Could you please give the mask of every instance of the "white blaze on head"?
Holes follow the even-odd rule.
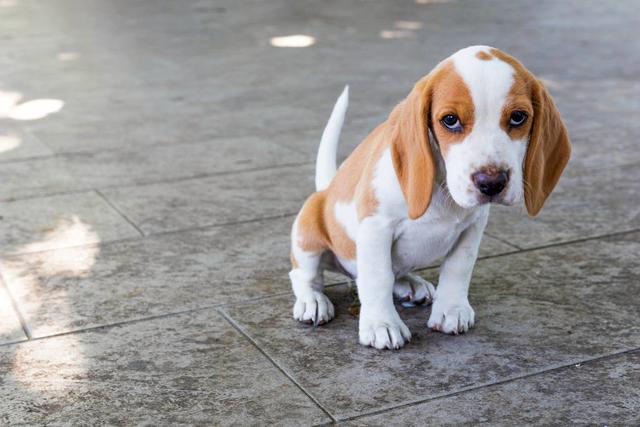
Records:
[[[447,184],[452,196],[457,203],[464,207],[473,207],[479,203],[478,193],[470,176],[482,168],[493,166],[510,171],[510,182],[504,192],[503,202],[510,205],[522,196],[522,164],[526,147],[526,141],[513,141],[500,125],[504,106],[515,80],[514,75],[515,71],[511,65],[491,55],[492,48],[487,46],[472,46],[459,51],[451,57],[455,69],[466,85],[472,98],[474,110],[473,130],[460,144],[451,144],[446,158]],[[483,59],[478,56],[483,56],[483,51],[490,59]]]

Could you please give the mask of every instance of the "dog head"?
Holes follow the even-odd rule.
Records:
[[[484,46],[473,46],[459,51],[438,65],[433,71],[418,82],[406,99],[395,108],[389,119],[393,164],[412,219],[420,217],[428,208],[435,179],[437,156],[441,156],[445,166],[447,187],[454,201],[465,209],[488,203],[513,204],[523,199],[530,216],[536,215],[555,186],[570,157],[571,148],[566,129],[550,96],[542,84],[515,59],[496,49]],[[435,139],[433,149],[430,142],[430,133]]]

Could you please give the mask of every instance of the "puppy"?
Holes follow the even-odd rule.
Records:
[[[334,318],[334,306],[323,293],[323,270],[339,271],[356,280],[361,306],[359,322],[359,342],[380,349],[398,349],[411,339],[411,334],[394,307],[393,296],[418,303],[434,301],[427,327],[448,334],[464,333],[474,325],[475,314],[468,300],[469,284],[491,203],[510,205],[523,201],[530,216],[536,215],[555,186],[570,157],[571,148],[566,129],[550,96],[541,83],[514,58],[496,49],[485,46],[472,46],[456,52],[419,81],[410,93],[337,169],[336,149],[348,102],[348,87],[338,99],[322,137],[316,163],[316,191],[307,199],[293,223],[290,277],[296,300],[293,310],[294,318],[302,322],[323,323]],[[424,267],[444,256],[437,289],[411,272]]]

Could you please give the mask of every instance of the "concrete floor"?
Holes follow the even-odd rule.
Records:
[[[640,423],[640,149],[640,54],[638,1],[482,1],[431,0],[384,2],[364,1],[200,1],[0,0],[0,425],[175,425],[179,424],[302,425],[342,421],[354,425],[487,424],[491,425],[566,424],[636,425]],[[470,44],[490,44],[513,54],[548,84],[571,133],[575,155],[540,217],[528,220],[522,209],[494,208],[472,283],[471,302],[477,313],[476,327],[465,336],[446,336],[426,330],[429,307],[399,309],[415,337],[404,350],[381,352],[357,345],[357,320],[346,311],[352,298],[342,278],[334,277],[328,294],[337,306],[337,319],[314,331],[291,319],[292,296],[288,279],[288,231],[294,214],[312,189],[312,163],[321,130],[344,83],[351,84],[351,103],[340,151],[346,155],[439,60]],[[316,44],[305,48],[273,48],[269,39],[293,34],[313,35]],[[437,268],[421,272],[435,281]]]

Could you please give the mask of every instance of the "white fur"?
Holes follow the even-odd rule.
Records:
[[[492,165],[512,172],[502,203],[509,205],[521,199],[523,191],[522,176],[522,166],[526,150],[527,141],[513,141],[500,126],[500,121],[503,107],[510,89],[514,82],[514,69],[507,63],[497,59],[481,60],[475,56],[480,50],[488,53],[491,48],[486,46],[473,46],[459,51],[451,57],[456,71],[461,77],[469,89],[474,105],[474,123],[472,131],[462,143],[450,145],[446,160],[447,185],[454,200],[463,207],[477,206],[479,202],[479,194],[470,177],[481,168]]]
[[[512,174],[504,203],[515,201],[522,193],[522,167],[527,141],[511,141],[499,125],[503,103],[513,82],[513,68],[497,59],[482,61],[475,57],[477,51],[490,49],[480,46],[461,50],[451,57],[456,68],[469,88],[475,107],[475,124],[472,132],[463,142],[450,147],[445,160],[436,147],[432,146],[438,169],[430,206],[422,217],[414,220],[408,219],[408,208],[394,169],[390,150],[386,150],[376,164],[372,185],[378,204],[373,214],[359,221],[355,203],[336,203],[335,215],[339,223],[356,243],[356,262],[339,261],[344,271],[356,278],[361,305],[359,324],[359,339],[362,344],[379,348],[397,349],[411,339],[411,333],[394,308],[393,295],[409,301],[434,300],[428,326],[442,332],[455,334],[465,332],[475,324],[475,314],[468,300],[469,284],[489,212],[489,205],[478,203],[478,195],[471,181],[471,174],[483,167],[491,165],[509,168]],[[297,220],[293,232],[293,254],[299,266],[290,273],[296,299],[293,316],[300,320],[326,320],[333,317],[333,307],[323,296],[318,276],[320,257],[305,253],[298,247],[295,233]],[[319,173],[322,189],[331,169],[335,174],[335,143],[321,145],[317,166],[325,168]],[[437,289],[411,272],[429,265],[444,256]]]
[[[359,296],[362,305],[360,315],[360,343],[378,348],[398,348],[410,337],[393,304],[393,293],[401,293],[403,281],[411,277],[410,272],[427,266],[446,254],[448,259],[456,262],[444,262],[439,287],[435,294],[434,308],[446,311],[448,323],[442,325],[434,316],[430,321],[433,327],[448,333],[456,333],[468,330],[473,323],[473,311],[468,304],[466,292],[489,210],[487,205],[469,209],[459,206],[450,199],[446,188],[436,185],[433,191],[431,205],[425,214],[416,220],[409,219],[406,206],[392,162],[390,151],[386,150],[378,162],[373,181],[374,192],[380,205],[376,214],[367,218],[359,225],[357,242],[357,278]],[[426,291],[420,290],[432,298],[432,290],[425,284]],[[455,318],[455,330],[449,327]]]
[[[393,290],[394,296],[405,304],[415,305],[416,304],[429,303],[433,301],[436,292],[434,287],[431,283],[416,275],[409,272],[406,276],[396,279]]]
[[[348,203],[338,202],[335,205],[335,210],[334,214],[338,222],[345,230],[348,236],[354,241],[356,240],[357,236],[357,229],[359,224],[358,219],[357,210],[355,202]]]
[[[316,191],[321,191],[327,188],[337,171],[336,158],[337,148],[341,131],[348,106],[349,96],[349,86],[347,85],[338,99],[335,104],[328,122],[323,132],[316,161],[316,175],[315,177]]]
[[[355,242],[356,242],[359,223],[358,219],[357,208],[355,202],[347,203],[337,202],[335,205],[335,215],[338,223],[343,227],[349,238]],[[338,261],[344,270],[352,277],[356,277],[357,273],[357,267],[355,262],[351,260],[345,260],[338,258]]]
[[[325,323],[331,320],[334,316],[334,308],[332,303],[323,293],[324,284],[320,267],[320,257],[302,250],[298,242],[297,229],[298,231],[298,218],[297,217],[292,228],[292,255],[296,260],[298,267],[292,270],[289,274],[296,300],[293,311],[294,319],[304,322],[321,323]]]
[[[394,220],[377,214],[364,219],[359,226],[358,237],[356,241],[357,253],[357,278],[358,292],[361,304],[359,323],[359,335],[361,344],[375,347],[379,349],[387,348],[392,349],[400,348],[412,337],[408,328],[401,319],[394,306],[393,299],[393,286],[395,282],[391,255],[393,238]]]

